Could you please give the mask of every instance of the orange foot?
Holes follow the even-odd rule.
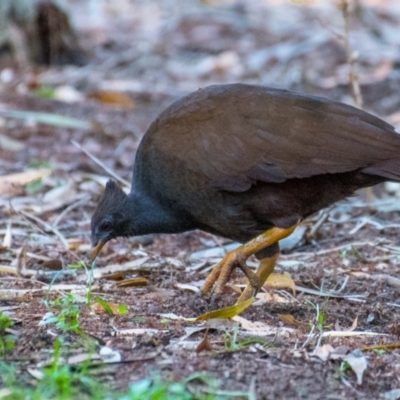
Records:
[[[276,243],[280,240],[290,235],[298,225],[297,223],[290,228],[282,228],[274,227],[232,251],[227,253],[224,257],[213,269],[206,279],[201,290],[202,294],[205,295],[212,291],[214,296],[219,296],[222,292],[229,279],[231,274],[236,267],[243,271],[249,282],[239,299],[240,303],[255,295],[273,270],[278,254],[262,260],[255,274],[246,264],[246,260],[252,255]]]

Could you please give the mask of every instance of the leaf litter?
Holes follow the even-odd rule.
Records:
[[[170,5],[153,4],[161,13],[153,13],[150,21],[143,18],[152,2],[137,4],[126,31],[111,23],[101,29],[123,48],[122,52],[88,34],[85,40],[94,40],[98,60],[83,69],[48,69],[32,73],[40,85],[52,84],[57,90],[68,82],[69,91],[59,91],[58,100],[34,98],[34,94],[20,89],[29,82],[21,75],[19,84],[9,83],[7,94],[0,87],[0,198],[1,210],[0,309],[20,324],[18,341],[8,357],[35,357],[37,367],[48,358],[54,339],[62,334],[54,324],[37,327],[53,301],[72,295],[88,297],[88,275],[93,274],[92,302],[98,295],[113,312],[111,317],[100,304],[94,311],[85,301],[78,306],[80,329],[95,339],[98,362],[106,362],[109,353],[116,364],[125,359],[142,360],[139,371],[121,363],[113,378],[115,387],[123,387],[133,378],[147,377],[156,367],[165,376],[184,377],[185,371],[210,371],[216,375],[224,388],[244,391],[252,387],[258,396],[298,398],[300,391],[309,398],[340,396],[355,398],[393,393],[400,383],[394,379],[398,322],[399,205],[397,188],[380,186],[375,189],[376,199],[368,204],[362,195],[336,205],[310,223],[300,226],[285,247],[273,276],[248,309],[233,306],[237,295],[232,291],[224,293],[215,312],[197,293],[211,265],[236,245],[200,232],[115,241],[107,246],[92,271],[87,263],[90,246],[90,214],[109,176],[118,179],[128,191],[133,156],[141,136],[154,117],[177,97],[215,81],[253,81],[306,91],[313,85],[314,93],[349,102],[347,83],[348,65],[343,63],[341,15],[330,2],[322,2],[321,8],[289,4],[269,6],[245,1],[241,10],[223,2],[213,6],[190,0],[181,5],[168,26],[157,22],[157,15],[168,15]],[[390,1],[364,10],[374,17],[353,25],[353,36],[362,66],[360,73],[367,108],[396,123],[399,105],[398,97],[390,92],[398,84],[395,69],[399,13]],[[143,41],[150,26],[154,29],[146,45],[157,50],[143,54],[140,46],[131,46],[132,40]],[[335,379],[343,361],[347,362],[354,374],[345,372]],[[243,277],[235,276],[230,282],[237,291],[243,286]],[[315,353],[324,354],[322,367],[309,360]],[[85,362],[88,353],[82,347],[74,362]],[[267,339],[269,344],[246,344],[248,339]],[[81,11],[76,19],[78,26],[86,25]],[[127,306],[127,314],[117,313],[120,305]],[[239,39],[233,40],[234,32],[242,32]],[[249,266],[256,267],[256,259],[250,259]],[[51,268],[56,264],[62,268],[61,272]],[[202,352],[195,351],[203,340]],[[384,40],[377,40],[375,28]],[[373,351],[385,350],[384,357]],[[342,358],[341,346],[348,348]],[[319,320],[314,312],[318,303]],[[51,311],[56,319],[60,310]],[[200,315],[206,320],[193,322]],[[98,83],[90,82],[91,73]]]

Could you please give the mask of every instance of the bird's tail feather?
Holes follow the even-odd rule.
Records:
[[[400,182],[400,158],[396,158],[387,160],[374,164],[363,169],[362,172],[368,174],[373,175],[380,176],[389,180],[396,181]]]

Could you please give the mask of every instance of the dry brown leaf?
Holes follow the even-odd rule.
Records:
[[[63,264],[61,260],[59,259],[52,259],[44,262],[40,265],[41,269],[45,269],[49,270],[56,271],[62,270],[63,266]]]
[[[334,348],[329,344],[327,344],[317,347],[311,355],[319,358],[323,361],[332,360],[343,360],[343,359],[349,351],[349,347],[347,346],[341,346]]]
[[[97,314],[102,314],[107,313],[107,311],[101,304],[96,302],[97,303],[94,303],[90,306],[91,310]],[[115,303],[107,302],[105,302],[106,304],[114,315],[118,315],[118,309],[119,305]]]
[[[304,322],[296,320],[292,315],[288,314],[279,314],[277,315],[280,320],[287,324],[295,326],[310,326],[310,323],[308,322]]]
[[[171,298],[176,296],[176,291],[153,287],[151,292],[146,293],[142,295],[141,299],[143,299],[143,301],[153,301],[162,302],[166,301]]]
[[[32,170],[24,172],[9,175],[5,175],[0,177],[0,192],[3,194],[11,194],[18,193],[21,187],[35,180],[40,179],[47,176],[51,173],[51,169],[42,169],[38,170]]]
[[[26,261],[27,263],[26,256],[28,245],[25,243],[20,252],[18,255],[16,270],[16,274],[20,277],[24,275],[24,271],[26,268]]]
[[[350,271],[343,269],[345,270],[340,270],[339,272],[347,273],[349,275],[357,277],[366,278],[370,278],[371,275],[368,273],[360,271]]]
[[[116,281],[120,281],[124,279],[125,278],[125,274],[122,272],[114,272],[116,273],[107,274],[102,276],[102,279],[104,279]]]
[[[334,348],[329,344],[325,344],[316,348],[313,354],[315,356],[325,362],[326,361],[330,358],[330,354],[334,352]]]
[[[296,288],[295,283],[292,279],[290,274],[286,272],[282,273],[284,274],[280,274],[274,273],[270,274],[268,278],[264,284],[265,287],[271,288],[282,289],[284,288],[291,289],[294,297],[296,294]]]
[[[238,322],[241,326],[243,329],[253,331],[265,330],[266,328],[270,328],[270,326],[260,321],[257,321],[253,322],[243,317],[239,316],[235,316],[234,318],[233,316],[233,321]]]
[[[95,91],[88,94],[86,98],[92,99],[105,104],[118,106],[125,108],[133,108],[134,104],[132,100],[125,94],[121,92],[101,91]]]
[[[358,321],[358,316],[357,316],[350,327],[347,329],[341,328],[338,319],[335,323],[335,329],[338,331],[354,331],[356,329]]]
[[[126,279],[122,281],[117,283],[116,286],[120,288],[124,287],[141,286],[145,286],[149,283],[147,279],[142,277],[135,277],[137,278]]]
[[[253,305],[258,305],[263,304],[267,302],[289,303],[289,300],[275,293],[270,293],[266,292],[264,293],[260,292],[262,293],[257,293],[256,298],[258,301]]]
[[[235,304],[235,305],[229,307],[223,308],[206,313],[203,314],[197,317],[194,321],[198,321],[219,318],[223,319],[227,318],[231,318],[239,314],[249,307],[254,301],[254,298],[250,298],[244,302]]]
[[[69,250],[76,251],[81,251],[83,252],[90,251],[91,247],[90,243],[86,242],[81,242],[83,241],[77,238],[70,238],[72,239],[67,239],[68,245]]]
[[[208,337],[209,327],[207,327],[204,337],[201,341],[196,348],[196,353],[200,353],[203,351],[211,351],[212,349],[211,344]]]
[[[364,351],[380,349],[400,349],[400,343],[391,343],[389,344],[382,344],[367,346],[362,347],[361,350]]]

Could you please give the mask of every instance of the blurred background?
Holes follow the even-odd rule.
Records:
[[[46,86],[55,90],[61,85],[69,85],[70,99],[56,93],[56,99],[73,101],[73,91],[78,101],[93,91],[142,92],[180,95],[213,83],[236,82],[250,82],[287,88],[326,96],[350,102],[349,75],[353,59],[357,79],[363,88],[365,107],[388,117],[399,109],[400,27],[400,2],[393,0],[179,0],[158,1],[153,0],[2,0],[0,7],[0,41],[1,91],[18,89],[20,93]]]

